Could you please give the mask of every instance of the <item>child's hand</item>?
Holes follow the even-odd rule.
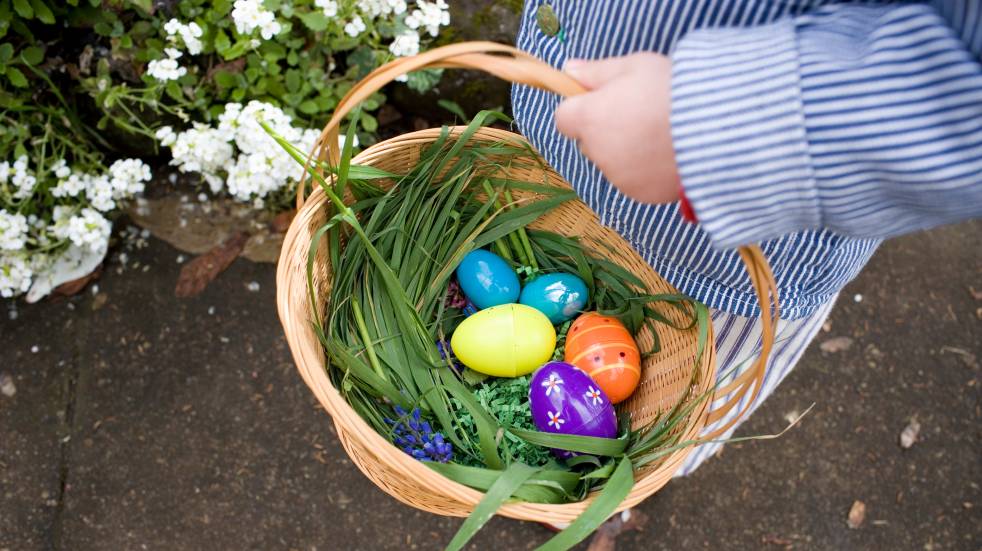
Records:
[[[651,53],[642,53],[596,61],[569,60],[565,70],[591,91],[586,94],[566,99],[556,110],[555,117],[558,131],[576,140],[581,151],[598,166],[610,182],[626,195],[640,202],[653,203],[671,202],[679,198],[680,183],[673,149],[669,118],[671,101],[671,61],[664,56]]]

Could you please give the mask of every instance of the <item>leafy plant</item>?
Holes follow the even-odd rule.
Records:
[[[174,163],[185,172],[199,172],[213,192],[227,192],[235,198],[274,208],[284,205],[292,178],[274,173],[276,156],[254,154],[274,149],[241,141],[255,134],[236,130],[241,125],[256,127],[256,120],[237,120],[228,113],[273,117],[281,131],[294,128],[312,142],[311,132],[360,77],[391,57],[416,54],[450,21],[444,0],[214,0],[66,0],[0,0],[0,251],[0,295],[17,295],[48,275],[75,243],[61,226],[87,212],[87,222],[77,221],[76,242],[100,238],[82,265],[93,264],[92,256],[105,249],[114,208],[140,190],[150,173],[124,170],[134,164],[113,164],[128,156],[152,159],[161,153],[157,145],[192,144],[193,133],[206,126],[217,132],[223,119],[234,127],[224,133],[227,142],[216,150],[230,153],[201,171],[198,157],[175,155]],[[358,119],[361,143],[373,142],[378,123],[374,114],[386,100],[381,92],[368,99]],[[419,90],[432,86],[439,74],[422,72],[405,77],[408,85]]]

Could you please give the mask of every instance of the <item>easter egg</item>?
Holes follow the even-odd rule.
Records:
[[[495,254],[483,249],[477,249],[467,254],[457,268],[456,273],[457,279],[461,289],[469,301],[481,310],[498,305],[517,302],[520,294],[520,285],[518,277],[513,268],[503,259]]]
[[[631,334],[623,324],[615,317],[602,315],[596,312],[589,312],[578,317],[568,330],[565,345],[565,361],[577,366],[591,376],[615,404],[625,400],[637,387],[641,374],[639,350]]]
[[[560,272],[542,275],[527,283],[521,293],[519,302],[537,309],[545,314],[553,324],[559,324],[571,319],[586,307],[589,297],[588,288],[582,279],[575,275],[567,273]]]
[[[519,304],[506,304],[482,310],[467,318],[456,328],[451,339],[451,347],[457,359],[471,369],[488,375],[502,377],[514,377],[528,374],[551,358],[556,346],[555,329],[546,316],[533,308]]]
[[[530,406],[534,424],[542,432],[609,438],[617,437],[617,420],[613,405],[598,384],[584,372],[573,365],[563,362],[549,362],[538,369],[532,377],[529,390]],[[554,453],[561,458],[569,458],[575,453],[565,450],[553,449]]]
[[[468,317],[474,314],[478,311],[477,307],[468,300],[462,310],[465,317]]]

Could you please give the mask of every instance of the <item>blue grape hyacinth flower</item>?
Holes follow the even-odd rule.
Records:
[[[445,441],[441,433],[433,430],[429,422],[421,419],[421,410],[415,407],[410,415],[401,406],[395,406],[394,410],[398,418],[394,419],[385,418],[385,422],[393,428],[393,443],[409,455],[421,461],[433,461],[445,463],[453,459],[453,448],[451,443]]]

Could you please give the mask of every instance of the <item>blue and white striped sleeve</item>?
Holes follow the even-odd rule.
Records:
[[[835,5],[761,27],[699,30],[686,35],[673,51],[672,132],[684,192],[715,247],[729,248],[806,229],[825,228],[852,237],[886,237],[982,215],[982,69],[979,52],[972,52],[938,12],[926,5],[879,6]]]

